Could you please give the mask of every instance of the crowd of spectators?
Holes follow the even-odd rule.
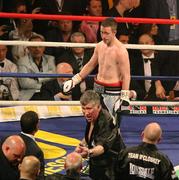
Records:
[[[128,173],[128,176],[141,176],[145,179],[146,176],[151,176],[152,172],[157,169],[155,176],[159,180],[158,173],[162,179],[175,179],[174,175],[173,166],[168,158],[159,152],[156,146],[160,139],[162,134],[161,126],[156,123],[152,123],[146,126],[142,134],[142,144],[138,146],[122,150],[119,154],[108,155],[114,152],[115,148],[113,144],[117,143],[116,139],[120,140],[117,128],[112,122],[112,118],[107,111],[102,109],[100,104],[96,101],[95,96],[90,98],[89,94],[83,94],[86,89],[93,89],[93,80],[88,78],[83,81],[73,89],[71,94],[62,94],[62,85],[68,78],[61,77],[56,79],[31,77],[27,78],[0,77],[0,99],[7,100],[79,100],[82,93],[81,100],[84,115],[87,120],[86,132],[85,137],[80,144],[75,150],[78,153],[73,153],[67,156],[65,164],[66,174],[63,179],[75,178],[79,179],[82,165],[82,157],[89,157],[90,163],[90,176],[94,179],[115,179],[116,174],[121,177],[127,172],[133,168],[145,170],[150,165],[150,173],[144,175],[137,171],[132,175]],[[0,0],[0,12],[8,12],[38,14],[74,15],[95,16],[127,17],[156,18],[178,19],[179,15],[178,8],[179,4],[177,0],[70,0]],[[76,48],[56,47],[28,46],[7,46],[0,43],[0,72],[38,73],[77,74],[92,56],[94,50],[80,47]],[[44,20],[18,19],[0,18],[0,40],[13,40],[39,42],[48,41],[55,42],[92,43],[96,43],[101,40],[100,33],[100,22],[92,21],[84,21],[60,20],[56,21]],[[0,170],[0,179],[37,179],[44,179],[44,154],[35,141],[34,135],[38,131],[39,125],[39,119],[36,113],[31,111],[22,115],[20,122],[22,131],[19,135],[13,135],[1,142],[1,147],[0,151],[1,155],[0,161],[3,166]],[[179,42],[179,25],[123,23],[119,22],[116,36],[122,43],[158,45],[165,44],[177,45]],[[145,49],[146,50],[129,50],[130,63],[131,67],[131,75],[158,76],[166,75],[169,76],[177,76],[179,72],[179,67],[178,52],[171,52],[167,51],[163,52]],[[131,80],[130,88],[136,92],[138,100],[178,100],[179,94],[179,81],[143,80]],[[139,159],[138,156],[142,157],[146,156],[150,157],[153,152],[155,156],[153,165],[144,158]],[[91,122],[86,112],[91,108],[95,114]],[[112,169],[115,162],[113,156],[117,159],[117,169]],[[97,68],[90,74],[97,74]],[[102,116],[106,117],[105,121],[101,122]],[[85,104],[87,98],[91,99]],[[120,150],[125,147],[119,147]],[[92,135],[93,127],[94,131]]]
[[[104,0],[49,0],[51,1],[43,0],[0,0],[0,12],[7,12],[41,14],[99,16],[146,18],[157,18],[178,19],[179,15],[178,8],[179,4],[177,0],[110,0],[112,1]],[[0,23],[0,40],[7,40],[36,41],[64,42],[85,43],[85,42],[96,43],[101,40],[100,33],[100,22],[92,21],[83,21],[61,20],[55,21],[45,20],[17,19],[1,18]],[[92,55],[94,49],[57,47],[40,47],[10,46],[0,45],[0,72],[7,72],[36,73],[40,72],[45,73],[55,73],[55,66],[63,61],[71,65],[73,69],[73,73],[78,73],[82,67],[86,64]],[[116,36],[122,43],[159,45],[164,44],[178,44],[179,34],[179,25],[151,24],[123,23],[119,22]],[[154,51],[149,52],[137,50],[129,50],[131,66],[131,75],[137,75],[154,76],[158,75],[177,76],[178,66],[174,66],[174,62],[178,62],[177,52],[167,52],[168,59],[174,58],[174,60],[166,60],[166,52]],[[0,99],[23,100],[44,99],[39,95],[42,84],[51,79],[35,78],[20,79],[12,78],[8,78],[0,77]],[[168,81],[164,82],[159,80],[155,81],[144,81],[142,82],[131,80],[131,88],[137,92],[137,100],[170,100],[177,99],[179,88],[178,81],[174,81],[172,85],[167,86]],[[84,90],[93,88],[93,81],[88,79],[79,85],[82,93]],[[145,63],[144,58],[153,58],[152,63]],[[168,67],[173,68],[174,71],[167,70]],[[91,74],[96,74],[96,70]],[[145,84],[149,84],[147,88]],[[144,40],[147,38],[151,40]]]

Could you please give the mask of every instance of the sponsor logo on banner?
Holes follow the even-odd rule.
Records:
[[[176,106],[153,106],[152,109],[153,114],[179,114],[179,107],[178,106],[174,107]]]
[[[130,113],[133,114],[147,114],[147,107],[145,106],[130,106]]]
[[[130,106],[130,114],[179,114],[179,106]]]

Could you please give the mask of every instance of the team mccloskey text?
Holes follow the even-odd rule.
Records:
[[[144,178],[154,179],[154,168],[144,168],[139,166],[133,165],[135,164],[130,163],[130,171],[129,173],[134,175],[138,175],[136,176]],[[134,153],[129,153],[128,156],[128,158],[133,159],[138,159],[143,161],[150,162],[154,164],[157,164],[157,166],[160,162],[160,160],[156,158],[150,157],[152,156],[147,156],[142,154]]]
[[[144,161],[153,163],[158,165],[159,164],[161,160],[160,160],[156,158],[150,157],[152,156],[147,156],[142,154],[134,153],[129,153],[128,156],[128,158],[135,159],[143,160]]]

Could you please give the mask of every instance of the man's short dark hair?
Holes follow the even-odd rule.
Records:
[[[31,133],[37,130],[37,125],[39,121],[39,118],[37,113],[33,111],[28,111],[26,112],[21,116],[20,121],[21,128],[22,132],[27,133]]]
[[[117,23],[115,19],[111,17],[108,17],[110,18],[106,18],[103,22],[102,20],[101,26],[106,27],[111,27],[113,31],[114,29],[116,32],[117,28]]]

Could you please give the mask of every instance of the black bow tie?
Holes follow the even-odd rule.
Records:
[[[149,60],[150,61],[152,62],[154,59],[155,58],[153,58],[145,58],[143,59],[146,64]]]
[[[0,65],[3,69],[4,66],[4,62],[1,62]]]

